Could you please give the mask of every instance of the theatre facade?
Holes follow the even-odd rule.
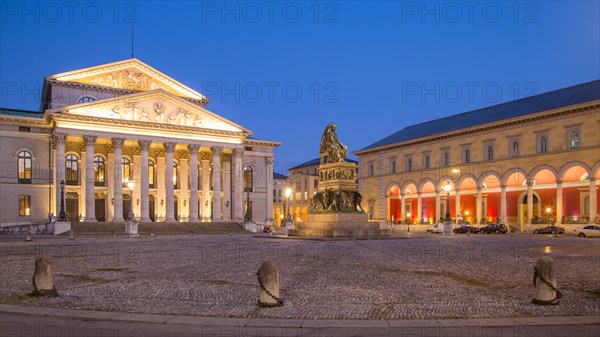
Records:
[[[447,204],[453,220],[479,224],[493,222],[508,223],[513,230],[529,231],[549,222],[565,225],[577,225],[599,222],[598,186],[600,182],[600,81],[593,81],[527,98],[410,126],[355,152],[359,159],[359,187],[363,194],[363,205],[374,221],[408,224],[431,224],[445,217]]]
[[[64,200],[69,220],[88,222],[120,222],[127,218],[130,208],[141,222],[184,221],[242,221],[248,217],[258,223],[272,223],[273,187],[273,149],[281,143],[251,138],[251,131],[206,109],[209,98],[136,59],[131,59],[45,77],[40,112],[0,109],[2,178],[0,188],[0,219],[3,224],[43,222],[60,212],[61,181],[64,181]]]

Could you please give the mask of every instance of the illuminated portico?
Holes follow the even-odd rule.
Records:
[[[43,98],[43,114],[40,113],[40,143],[26,147],[27,152],[34,155],[43,151],[43,140],[51,141],[52,181],[59,181],[67,176],[66,194],[70,201],[67,206],[70,217],[87,222],[105,221],[123,222],[130,209],[141,222],[179,221],[243,221],[243,168],[251,165],[256,173],[252,178],[255,187],[252,193],[254,221],[261,223],[271,222],[272,196],[272,180],[261,173],[272,169],[273,148],[281,143],[251,139],[251,131],[206,109],[208,98],[135,59],[123,61],[46,77]],[[37,218],[47,217],[49,213],[58,214],[60,191],[53,182],[49,187],[52,191],[47,210],[35,210]],[[13,116],[9,116],[14,127],[31,124],[29,120]],[[127,188],[127,182],[134,182],[131,194]]]

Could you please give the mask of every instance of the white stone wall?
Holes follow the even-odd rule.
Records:
[[[1,167],[0,178],[0,221],[4,223],[35,222],[44,221],[52,211],[52,197],[51,182],[53,178],[49,153],[51,149],[49,129],[31,127],[31,132],[19,132],[19,125],[2,125],[0,133],[0,163]],[[33,155],[31,184],[18,184],[17,153],[22,150],[27,150]],[[31,195],[31,216],[19,217],[19,195]]]

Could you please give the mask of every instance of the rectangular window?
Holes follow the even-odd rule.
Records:
[[[413,168],[412,167],[412,158],[407,158],[406,161],[406,171],[411,172]]]
[[[391,161],[390,166],[390,172],[392,173],[396,173],[396,161],[394,160],[395,161]]]
[[[31,196],[29,195],[20,195],[19,198],[19,216],[31,216]]]
[[[368,169],[368,175],[370,176],[374,176],[374,164],[370,163],[372,164],[369,164]]]
[[[423,165],[424,169],[429,169],[430,167],[430,158],[429,154],[425,154],[423,158]]]

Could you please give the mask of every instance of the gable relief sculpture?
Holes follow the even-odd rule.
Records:
[[[173,108],[168,110],[162,102],[152,104],[151,106],[143,106],[133,103],[129,103],[122,105],[115,105],[112,109],[112,118],[119,119],[159,123],[165,123],[173,125],[189,126],[194,127],[203,127],[204,123],[201,117],[193,114],[189,110]]]

